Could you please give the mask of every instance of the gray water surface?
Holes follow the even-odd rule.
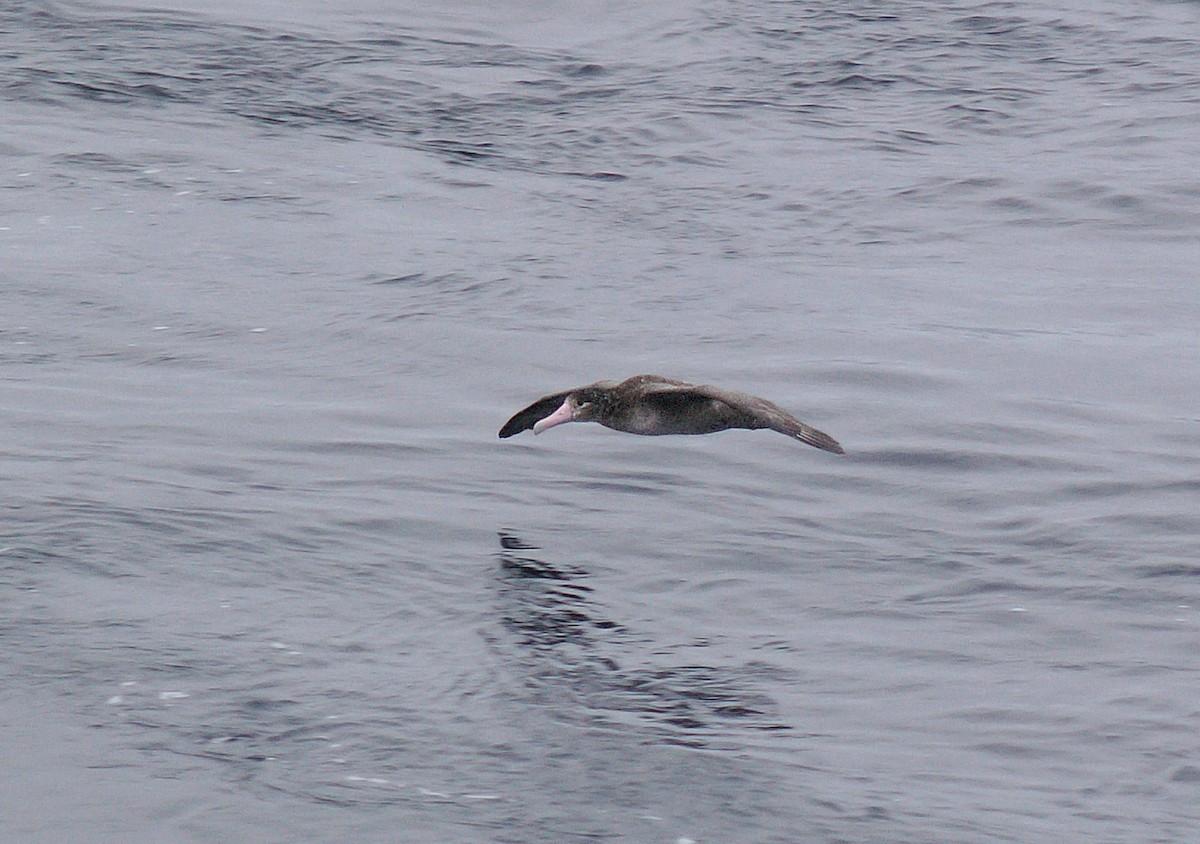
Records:
[[[1200,18],[1194,2],[954,3],[416,4],[14,3],[0,7],[0,643],[0,822],[8,841],[781,842],[1195,841],[1200,832],[1200,74]],[[764,431],[645,439],[580,424],[501,441],[495,433],[509,415],[544,393],[644,371],[765,395],[843,442],[841,458]]]

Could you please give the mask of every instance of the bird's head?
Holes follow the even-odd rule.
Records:
[[[592,387],[586,387],[569,394],[560,407],[551,414],[534,424],[533,431],[536,435],[552,427],[569,422],[599,421],[607,405],[608,395],[604,390]]]

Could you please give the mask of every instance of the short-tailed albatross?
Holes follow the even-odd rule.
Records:
[[[838,454],[845,453],[838,442],[823,432],[801,422],[773,403],[764,399],[708,385],[696,385],[656,375],[637,375],[622,382],[602,381],[542,397],[513,416],[499,431],[499,438],[506,438],[530,429],[536,434],[563,423],[593,421],[615,430],[641,435],[706,434],[733,428],[774,430],[821,449]]]

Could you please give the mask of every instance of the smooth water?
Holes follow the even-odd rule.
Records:
[[[13,2],[0,7],[0,637],[0,822],[11,841],[780,842],[1194,841],[1200,823],[1200,6],[1183,2],[762,3],[669,4],[155,4],[154,8]],[[767,397],[841,440],[842,459],[765,431],[644,439],[581,424],[498,441],[504,419],[543,393],[644,371],[712,383]]]

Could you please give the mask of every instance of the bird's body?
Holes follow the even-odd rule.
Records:
[[[502,439],[530,429],[537,433],[560,424],[573,421],[594,421],[612,429],[638,435],[705,434],[733,428],[774,430],[826,451],[841,454],[844,450],[832,437],[801,422],[778,406],[764,399],[707,385],[696,385],[656,375],[638,375],[621,382],[603,381],[545,396],[514,415],[498,433]]]

